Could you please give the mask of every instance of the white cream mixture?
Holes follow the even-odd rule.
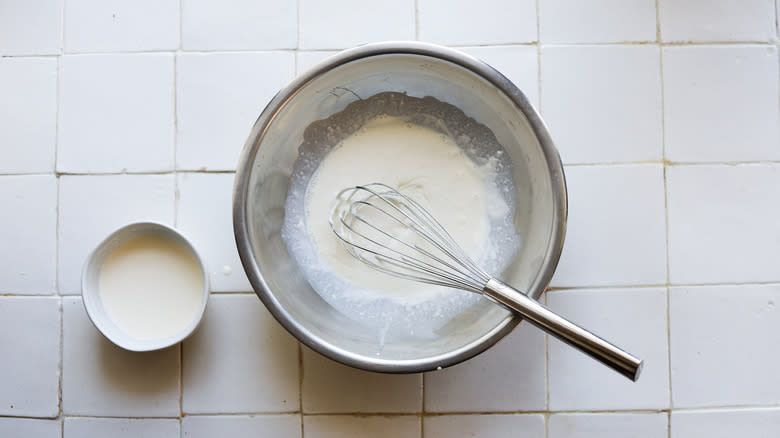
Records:
[[[156,234],[147,234],[130,239],[119,246],[104,262],[99,273],[99,293],[106,312],[119,328],[131,335],[140,339],[163,338],[174,335],[187,328],[199,314],[202,303],[204,283],[201,267],[196,258],[183,244],[171,238]]]
[[[500,273],[519,246],[519,240],[514,233],[511,210],[501,193],[504,187],[498,188],[496,175],[500,157],[484,157],[479,166],[449,137],[429,128],[393,117],[381,116],[369,121],[322,157],[303,150],[293,175],[287,202],[282,237],[311,285],[331,305],[353,319],[378,328],[383,339],[389,327],[416,336],[432,331],[479,300],[479,295],[397,278],[374,270],[355,259],[346,251],[328,223],[337,194],[344,188],[376,182],[387,184],[416,200],[435,216],[468,254],[489,272]]]
[[[477,167],[450,138],[424,127],[405,123],[399,119],[386,117],[369,121],[361,130],[347,138],[324,158],[309,185],[306,195],[306,221],[308,230],[320,255],[337,275],[347,279],[357,287],[392,298],[412,303],[430,298],[432,294],[441,293],[444,289],[392,277],[368,268],[349,254],[331,230],[328,219],[337,195],[342,189],[359,184],[381,182],[397,189],[418,202],[434,215],[466,251],[476,257],[485,249],[489,232],[488,204],[490,196],[485,181],[492,169]]]

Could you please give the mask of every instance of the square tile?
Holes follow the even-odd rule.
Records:
[[[181,419],[182,438],[211,438],[221,436],[235,438],[256,438],[261,430],[262,435],[275,438],[301,438],[302,434],[301,427],[302,420],[300,415],[295,415],[268,415],[246,416],[242,415],[218,416],[187,416]]]
[[[0,436],[7,438],[27,438],[31,437],[40,438],[62,438],[62,429],[59,421],[55,420],[44,420],[21,418],[14,418],[6,417],[0,419]]]
[[[561,259],[552,282],[555,287],[642,285],[657,285],[666,283],[666,241],[663,169],[662,165],[619,165],[615,166],[570,166],[565,169],[568,189],[568,209],[567,234]]]
[[[536,108],[539,108],[539,81],[538,56],[537,47],[520,45],[511,46],[477,47],[469,47],[459,48],[463,52],[481,59],[499,71],[516,85]]]
[[[172,170],[174,153],[174,64],[172,54],[149,54],[73,55],[61,57],[60,66],[57,171],[73,173],[128,171],[132,172]]]
[[[543,43],[611,43],[656,41],[656,0],[601,0],[584,2],[577,0],[546,0],[539,2],[540,38]]]
[[[625,438],[629,437],[656,438],[668,438],[668,422],[666,413],[619,413],[575,414],[555,414],[550,416],[548,427],[548,438],[589,438],[593,437],[606,438]]]
[[[183,0],[181,4],[182,24],[182,45],[185,50],[250,50],[289,49],[296,48],[298,39],[298,21],[297,2],[265,0],[230,0],[215,2],[208,0]]]
[[[660,35],[664,42],[739,41],[771,41],[775,36],[775,31],[772,0],[745,0],[737,2],[728,0],[659,0]]]
[[[21,176],[0,176],[0,205],[2,209],[0,216],[0,264],[0,294],[52,294],[56,292],[57,201],[57,181],[54,175],[25,175]]]
[[[124,350],[108,341],[94,326],[89,319],[80,297],[64,297],[62,301],[63,313],[63,341],[62,412],[67,415],[142,417],[174,417],[180,415],[179,400],[180,349],[179,345],[156,351],[139,353]]]
[[[542,112],[564,163],[606,163],[660,161],[662,157],[662,109],[659,47],[652,45],[630,46],[543,46],[541,60]]]
[[[543,332],[527,323],[521,323],[512,333],[483,353],[465,362],[443,370],[426,373],[424,377],[424,400],[426,412],[488,412],[511,411],[537,411],[544,410],[546,406],[546,357],[545,336]]]
[[[544,416],[539,414],[529,415],[508,414],[506,415],[448,415],[424,417],[423,422],[425,436],[455,438],[466,438],[481,437],[485,438],[496,437],[508,437],[521,436],[525,438],[546,438]]]
[[[2,14],[0,14],[0,55],[32,55],[57,54],[61,52],[62,46],[62,29],[63,21],[62,14],[64,0],[48,0],[10,1],[2,1]]]
[[[199,170],[235,170],[238,158],[253,125],[263,109],[275,94],[294,76],[295,60],[292,52],[255,53],[182,54],[177,57],[177,136],[176,169]]]
[[[669,362],[667,334],[667,292],[665,288],[636,289],[572,290],[547,292],[547,305],[556,312],[640,358],[644,360],[644,368],[637,382],[633,382],[574,348],[552,337],[548,337],[549,385],[549,406],[552,411],[642,409],[669,409]]]
[[[227,413],[290,412],[299,410],[299,348],[297,343],[273,318],[254,294],[233,294],[229,295],[212,295],[203,320],[197,332],[183,343],[183,385],[182,408],[187,414],[198,413]]]
[[[191,240],[205,262],[209,275],[210,288],[212,292],[253,292],[252,287],[245,274],[236,248],[232,222],[232,193],[234,174],[218,173],[178,173],[177,178],[178,193],[177,226]],[[204,208],[209,208],[210,214],[203,214]]]
[[[132,222],[145,221],[155,221],[172,225],[174,220],[174,175],[62,175],[59,180],[59,224],[58,269],[59,293],[64,294],[80,294],[81,286],[81,269],[89,253],[107,236],[120,227]]]
[[[54,166],[56,132],[57,84],[57,60],[53,58],[0,58],[0,95],[4,101],[0,111],[0,173],[36,173],[53,172]]]
[[[332,50],[304,51],[299,50],[295,52],[296,56],[296,75],[302,73],[309,68],[328,57],[338,53],[338,51]]]
[[[669,236],[669,259],[670,281],[674,284],[763,282],[780,281],[780,273],[777,262],[780,258],[780,203],[780,165],[775,164],[759,165],[719,165],[671,166],[667,170]]]
[[[0,297],[0,355],[3,359],[0,363],[0,416],[55,417],[59,414],[59,360],[60,338],[60,308],[59,299],[52,297]],[[8,436],[1,432],[5,426],[0,422],[0,436]]]
[[[663,55],[665,140],[666,156],[669,160],[679,162],[699,162],[780,160],[780,110],[778,106],[778,54],[775,46],[730,46],[695,46],[665,47]]]
[[[342,49],[370,42],[390,40],[411,40],[415,39],[416,13],[414,0],[398,0],[390,2],[367,2],[359,0],[334,0],[326,2],[316,0],[300,0],[299,5],[300,39],[299,46],[303,49]]]
[[[780,359],[780,350],[769,347],[776,344],[777,334],[780,330],[780,285],[740,285],[736,286],[717,286],[673,287],[670,291],[670,308],[672,403],[675,408],[714,406],[757,405],[776,404],[780,397],[780,375],[777,371],[777,364]]]
[[[303,381],[302,385],[303,411],[308,414],[313,413],[419,413],[422,409],[422,374],[403,374],[399,375],[377,373],[360,370],[335,362],[307,348],[303,348]]]
[[[421,432],[420,417],[412,416],[395,416],[391,417],[373,416],[354,416],[332,415],[324,416],[310,415],[304,417],[304,438],[362,438],[366,437],[379,438],[421,438]]]
[[[174,50],[179,48],[180,26],[179,0],[123,0],[107,2],[96,2],[88,0],[68,0],[65,5],[65,14],[64,46],[66,52],[146,51],[159,50]]]
[[[123,438],[133,438],[137,437],[150,438],[178,438],[180,434],[179,420],[173,419],[130,419],[108,418],[65,418],[64,423],[64,429],[63,438],[102,437]]]
[[[697,411],[675,411],[671,413],[670,424],[670,434],[675,438],[696,438],[700,437],[715,438],[729,438],[737,436],[742,436],[756,438],[775,438],[780,430],[780,408],[764,408],[762,409],[748,409]]]
[[[533,42],[537,40],[537,13],[535,0],[485,0],[478,2],[463,0],[417,0],[418,39],[446,45],[474,45],[520,43]]]

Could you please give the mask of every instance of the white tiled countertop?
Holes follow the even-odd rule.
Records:
[[[780,112],[778,61],[778,4],[772,0],[491,0],[299,1],[231,0],[90,1],[86,0],[0,0],[0,421],[0,437],[212,437],[346,438],[519,437],[539,438],[630,437],[779,437],[780,431]],[[540,110],[566,163],[570,211],[565,250],[545,302],[557,311],[647,359],[643,377],[635,385],[524,323],[488,352],[453,368],[422,375],[383,375],[359,371],[331,362],[299,345],[263,308],[242,271],[232,235],[231,188],[238,154],[255,118],[275,92],[304,68],[335,51],[366,42],[390,39],[422,40],[457,47],[492,64],[516,83]],[[153,353],[131,353],[112,346],[89,322],[80,299],[80,268],[88,252],[111,230],[141,218],[170,223],[191,237],[209,267],[212,294],[200,331],[180,345]]]

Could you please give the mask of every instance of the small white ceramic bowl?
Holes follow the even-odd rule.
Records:
[[[89,255],[84,265],[82,273],[82,299],[89,317],[98,330],[113,343],[122,348],[132,351],[150,351],[165,348],[175,344],[187,338],[196,329],[202,318],[209,296],[208,278],[204,264],[191,242],[176,230],[164,224],[153,222],[139,222],[127,225],[117,230],[104,239]],[[200,271],[203,276],[203,286],[201,303],[198,312],[192,315],[191,322],[172,334],[162,335],[158,338],[145,339],[136,337],[122,329],[111,319],[102,302],[99,286],[99,276],[102,265],[111,254],[125,242],[133,238],[148,234],[158,234],[182,243],[196,259],[200,267]]]

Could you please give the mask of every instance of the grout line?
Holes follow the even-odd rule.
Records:
[[[671,284],[670,251],[670,231],[669,208],[668,170],[671,163],[667,160],[666,141],[665,112],[665,92],[664,69],[664,51],[662,48],[659,52],[659,61],[661,96],[661,128],[662,156],[664,160],[663,174],[665,234],[666,281],[667,285]],[[670,410],[673,408],[672,367],[671,334],[671,290],[667,286],[666,291],[666,330],[667,352],[667,372],[669,396],[668,403]],[[659,0],[656,0],[656,11],[657,39],[661,42],[660,9]],[[671,414],[668,414],[667,429],[668,438],[671,438],[671,426],[670,422]]]
[[[58,369],[59,373],[58,378],[58,419],[63,419],[63,390],[62,392],[63,385],[64,351],[64,311],[63,298],[59,296],[58,300],[59,326],[60,327],[58,352],[59,356],[58,361]],[[62,426],[64,430],[64,424]]]
[[[415,28],[415,40],[418,41],[420,40],[420,28],[419,7],[419,0],[415,0],[414,3]]]
[[[537,57],[537,81],[538,101],[537,103],[538,107],[537,109],[541,118],[542,114],[542,45],[540,35],[540,0],[536,0],[537,26],[537,41],[536,45]]]
[[[540,0],[536,0],[535,4],[536,16],[536,33],[537,75],[537,97],[538,112],[541,118],[543,109],[542,72],[542,53],[541,30],[541,11]],[[549,373],[550,369],[549,354],[549,344],[550,336],[544,332],[544,360],[545,364],[544,369],[545,400],[544,427],[544,434],[545,438],[549,438],[549,429],[548,425],[549,421],[550,397],[550,384]],[[547,306],[548,296],[545,292],[540,299]]]
[[[65,20],[65,16],[66,4],[68,0],[62,0],[62,6],[60,20],[61,18],[60,41],[60,49],[58,55],[61,55],[65,53],[65,29],[67,21]]]
[[[421,417],[475,416],[550,415],[573,414],[651,414],[681,412],[696,413],[733,411],[780,410],[780,404],[776,404],[704,406],[668,409],[632,409],[618,410],[614,409],[596,410],[569,410],[549,411],[545,410],[527,411],[459,411],[433,412],[422,415],[411,412],[338,412],[301,414],[308,417],[317,416],[336,417],[343,416],[366,417],[376,416],[381,417],[408,417],[412,416]],[[127,417],[99,415],[63,415],[59,418],[49,418],[19,415],[0,415],[0,418],[12,418],[46,420],[54,421],[63,419],[82,418],[118,419],[127,420],[153,420],[162,419],[175,420],[180,418],[175,416],[149,417],[141,417],[133,416]],[[187,413],[187,417],[203,417],[224,416],[228,417],[249,416],[289,416],[300,415],[294,411],[283,411],[249,412],[242,412]]]
[[[420,437],[425,438],[425,434],[424,419],[427,413],[426,409],[425,396],[425,390],[426,372],[420,373],[421,385],[421,394],[420,417]]]
[[[550,415],[549,411],[543,414],[544,424],[544,436],[547,438],[549,437],[549,427]]]
[[[296,0],[296,35],[295,52],[300,51],[301,41],[301,4],[300,0]],[[296,73],[297,75],[297,69]],[[296,67],[297,68],[297,64]]]
[[[658,160],[648,161],[604,162],[582,163],[564,163],[564,167],[610,167],[629,166],[662,165],[667,167],[686,166],[710,167],[723,166],[737,167],[742,166],[771,166],[780,165],[780,160],[734,161],[724,161],[702,162]],[[188,173],[207,174],[236,174],[235,170],[184,169],[172,169],[170,170],[130,171],[105,171],[93,172],[61,171],[53,172],[57,177],[65,175],[72,176],[100,176],[123,175],[164,175]],[[52,175],[52,172],[8,172],[0,174],[0,179],[4,176],[23,176]],[[540,107],[541,111],[541,92],[540,95]]]
[[[680,288],[717,287],[763,286],[771,286],[780,287],[780,280],[772,281],[742,282],[684,283],[652,284],[599,285],[594,285],[590,286],[584,285],[580,286],[550,287],[543,294],[558,293],[599,290],[634,289]],[[30,294],[6,293],[0,295],[0,298],[48,297],[56,297],[59,295],[53,294]],[[211,291],[211,296],[248,295],[252,295],[257,292],[251,291]],[[75,293],[65,293],[58,296],[61,297],[77,297],[81,294]]]
[[[30,53],[26,54],[8,54],[0,55],[0,58],[17,58],[75,56],[114,55],[172,54],[184,53],[189,54],[251,53],[290,52],[301,51],[300,47],[284,47],[249,49],[192,49],[188,50],[181,48],[175,49],[156,49],[105,51],[68,52],[41,54]],[[722,46],[766,46],[773,47],[777,45],[777,41],[691,41],[669,42],[647,41],[620,41],[618,42],[580,42],[558,43],[544,43],[545,46],[631,46],[656,45],[663,47],[699,47]],[[537,41],[520,41],[500,43],[479,43],[443,44],[449,47],[454,48],[483,47],[526,46],[533,46],[541,43]],[[344,47],[321,47],[317,48],[307,48],[306,51],[337,51],[344,50]]]
[[[303,406],[303,382],[304,374],[303,351],[303,347],[301,342],[299,340],[298,344],[298,354],[299,374],[298,372],[299,382],[298,388],[299,394],[299,409],[301,424],[301,436],[304,437]]]
[[[173,122],[173,156],[174,194],[174,212],[173,223],[174,227],[177,227],[178,218],[180,193],[179,189],[178,166],[177,156],[179,144],[178,113],[178,88],[177,78],[178,76],[178,61],[179,57],[178,54],[173,58],[173,109],[174,115]]]
[[[64,35],[66,22],[65,17],[66,0],[63,0],[61,16],[61,41],[60,53],[56,58],[55,105],[54,157],[52,171],[55,177],[56,196],[55,215],[55,259],[54,274],[55,294],[58,298],[59,332],[58,359],[58,416],[61,438],[64,438],[65,428],[63,414],[63,386],[64,364],[64,300],[60,288],[60,206],[61,178],[56,174],[58,161],[60,119],[61,107],[61,81],[62,59],[61,53],[64,52],[65,39]]]

